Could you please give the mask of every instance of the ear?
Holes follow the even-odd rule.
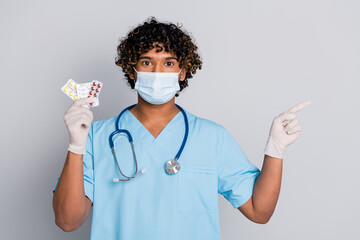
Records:
[[[130,77],[133,81],[134,79],[134,74],[130,73],[129,74]]]
[[[133,75],[137,73],[134,71],[133,73],[129,73],[130,78],[134,81],[135,81],[135,75]]]
[[[186,72],[187,72],[186,69],[183,69],[181,72],[180,77],[180,81],[184,81],[185,80]]]

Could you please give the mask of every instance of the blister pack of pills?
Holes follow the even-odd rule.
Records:
[[[71,79],[68,80],[68,81],[61,89],[64,93],[72,99],[75,100],[79,99],[78,98],[76,87],[76,85],[77,83]]]
[[[103,85],[103,83],[94,79],[92,82],[90,82],[79,84],[74,81],[75,80],[69,79],[67,83],[61,88],[62,92],[63,92],[72,99],[74,100],[91,97],[95,97],[96,101],[87,105],[87,107],[94,107],[99,106],[99,95],[102,89]]]

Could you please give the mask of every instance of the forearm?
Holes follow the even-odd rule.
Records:
[[[267,222],[271,217],[275,209],[278,198],[280,192],[282,173],[282,164],[283,160],[278,158],[274,158],[264,154],[264,160],[263,164],[262,169],[254,185],[253,198],[252,197],[254,212],[257,218],[263,221]]]
[[[83,165],[82,154],[76,154],[69,151],[67,155],[66,161],[53,197],[53,208],[55,215],[55,221],[58,226],[63,229],[66,230],[77,228],[83,223],[83,218],[85,214],[86,210],[86,199],[84,191],[83,174]]]

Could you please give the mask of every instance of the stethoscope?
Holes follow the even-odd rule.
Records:
[[[113,178],[114,183],[115,182],[124,181],[128,181],[132,179],[145,172],[147,170],[145,169],[141,170],[138,174],[138,168],[136,156],[134,148],[133,139],[129,131],[125,129],[119,129],[119,121],[122,115],[125,111],[129,110],[137,104],[134,104],[124,109],[118,116],[116,122],[116,130],[110,134],[109,139],[110,146],[118,167],[119,171],[126,179]],[[123,174],[119,166],[114,148],[113,137],[119,133],[126,133],[126,134],[131,145],[132,150],[134,159],[135,161],[136,167],[134,175],[130,177]],[[187,140],[189,128],[188,124],[188,120],[187,116],[185,112],[179,105],[175,104],[181,111],[184,117],[185,125],[185,133],[182,144],[178,152],[175,157],[175,159],[167,161],[165,167],[166,172],[169,174],[173,174],[177,173],[180,169],[180,165],[178,162],[178,160],[184,148],[185,144]]]

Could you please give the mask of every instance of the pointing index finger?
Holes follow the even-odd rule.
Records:
[[[310,102],[312,101],[308,100],[303,102],[302,102],[294,106],[287,110],[287,112],[295,113],[301,110],[312,103]]]

